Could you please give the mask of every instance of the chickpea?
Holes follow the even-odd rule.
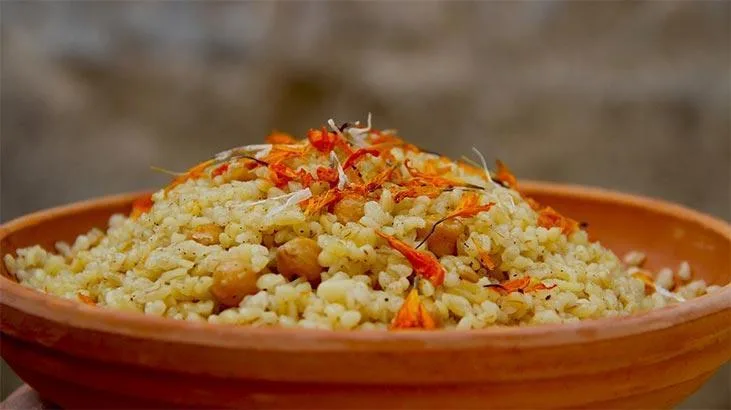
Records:
[[[358,198],[347,197],[336,203],[333,209],[333,212],[336,216],[339,222],[344,224],[348,222],[357,222],[364,216],[364,206],[365,204],[363,200]]]
[[[330,185],[326,182],[322,181],[316,181],[318,182],[314,182],[310,187],[310,190],[313,196],[319,195],[325,192],[330,189]]]
[[[416,233],[416,240],[420,242],[421,241],[428,235],[432,227],[437,220],[435,219],[427,219],[426,222],[425,226],[420,228],[417,228]]]
[[[209,246],[219,243],[219,235],[224,231],[221,227],[215,224],[206,224],[199,226],[195,227],[189,234],[189,238],[203,245]]]
[[[247,295],[257,294],[258,290],[256,283],[260,274],[252,271],[245,267],[243,262],[235,259],[230,259],[220,263],[213,274],[213,284],[211,285],[210,292],[218,302],[226,306],[238,306],[242,299]]]
[[[250,169],[244,164],[238,164],[238,165],[230,169],[228,178],[229,180],[246,181],[250,181],[256,179],[257,177],[254,171]]]
[[[275,244],[275,238],[274,234],[270,233],[264,233],[262,236],[262,240],[261,244],[266,247],[268,248],[272,248]]]
[[[499,270],[491,270],[489,271],[488,271],[486,276],[496,281],[501,282],[505,281],[509,279],[507,272]]]
[[[286,277],[290,280],[298,276],[303,277],[312,284],[316,284],[320,282],[322,269],[318,262],[318,257],[321,250],[315,241],[311,239],[302,237],[298,237],[287,242],[278,248],[276,257],[277,263],[277,269],[280,274]]]
[[[447,255],[456,255],[457,251],[457,241],[464,231],[464,226],[460,221],[453,219],[449,219],[436,226],[434,232],[427,241],[427,244],[431,252],[440,257]]]
[[[464,269],[459,272],[462,279],[464,279],[470,282],[475,283],[479,281],[480,277],[477,273],[472,270],[468,268]]]

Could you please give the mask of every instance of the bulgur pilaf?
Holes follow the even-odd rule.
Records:
[[[83,303],[177,319],[227,324],[335,329],[475,329],[498,325],[521,325],[568,322],[630,314],[699,296],[719,288],[693,279],[688,263],[652,274],[642,269],[645,256],[636,251],[621,259],[597,242],[590,242],[582,224],[521,194],[517,179],[500,161],[492,176],[481,153],[475,150],[477,162],[456,161],[425,151],[400,139],[395,131],[374,129],[367,125],[328,122],[328,126],[309,130],[302,140],[283,133],[272,133],[264,144],[233,148],[178,175],[168,187],[135,202],[131,215],[113,215],[106,232],[96,229],[77,238],[73,244],[57,243],[55,254],[37,246],[18,250],[16,255],[4,255],[6,266],[22,285]]]

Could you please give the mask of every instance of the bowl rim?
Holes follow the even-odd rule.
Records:
[[[0,305],[65,326],[104,333],[168,343],[179,343],[209,347],[255,349],[265,344],[267,350],[288,351],[346,351],[355,348],[384,351],[420,348],[425,349],[469,349],[491,347],[512,349],[541,346],[552,346],[608,340],[668,328],[731,310],[731,286],[725,285],[717,292],[683,303],[629,316],[588,320],[569,324],[550,324],[530,326],[500,326],[464,331],[430,331],[408,330],[395,332],[375,331],[327,331],[310,329],[253,327],[190,322],[149,316],[134,312],[124,312],[90,306],[40,292],[23,286],[4,276],[0,276]],[[616,192],[600,188],[532,181],[521,181],[521,189],[532,194],[549,193],[554,196],[587,198],[593,201],[606,202],[668,214],[698,224],[721,235],[731,244],[731,225],[724,221],[677,204],[642,196]],[[59,216],[95,209],[104,209],[114,205],[121,206],[150,191],[101,197],[44,210],[19,217],[0,226],[0,241],[24,225],[37,225]],[[0,322],[0,329],[4,334],[10,330]]]

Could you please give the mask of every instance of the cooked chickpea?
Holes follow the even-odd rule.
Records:
[[[211,293],[218,302],[226,306],[237,306],[246,295],[256,294],[258,290],[256,283],[260,274],[251,271],[245,267],[243,262],[235,259],[230,259],[220,263],[213,274],[213,283],[210,289]]]
[[[496,269],[497,270],[492,270],[488,271],[486,276],[496,281],[501,282],[505,281],[509,279],[507,272]]]
[[[246,165],[240,164],[231,168],[229,172],[228,179],[231,180],[244,181],[248,181],[256,179],[257,177],[254,171],[246,167]]]
[[[262,240],[261,244],[267,247],[268,248],[272,248],[275,244],[275,235],[271,233],[264,233],[266,234],[262,234]]]
[[[316,181],[318,182],[314,182],[310,187],[310,190],[313,196],[319,195],[325,192],[331,188],[329,184],[327,182],[321,181]]]
[[[338,202],[334,207],[333,212],[336,216],[339,222],[344,224],[348,222],[357,222],[364,216],[364,208],[365,202],[361,199],[357,198],[347,197]]]
[[[221,227],[215,224],[206,224],[195,227],[189,234],[189,238],[203,245],[210,246],[219,243],[219,235],[224,231]]]
[[[311,239],[302,237],[298,237],[287,242],[278,248],[276,257],[277,263],[277,269],[280,274],[286,277],[290,280],[298,276],[304,278],[312,284],[316,284],[320,282],[322,269],[318,262],[318,257],[321,250],[315,241]]]
[[[472,270],[468,268],[464,269],[463,269],[459,272],[461,278],[473,283],[475,283],[479,281],[480,277],[477,273]]]
[[[438,258],[446,255],[456,255],[457,251],[457,241],[464,231],[464,226],[460,221],[453,219],[449,219],[436,226],[434,232],[427,241],[428,246],[430,251],[434,253]]]
[[[416,240],[420,242],[421,241],[428,235],[432,227],[436,221],[437,220],[431,219],[427,219],[426,222],[425,226],[420,228],[417,228],[416,233]]]

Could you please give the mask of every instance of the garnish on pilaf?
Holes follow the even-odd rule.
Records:
[[[473,148],[478,161],[466,158],[459,163],[405,141],[394,131],[373,129],[370,116],[366,125],[330,121],[299,136],[276,131],[265,138],[266,144],[243,145],[220,153],[179,174],[164,189],[135,201],[128,217],[113,216],[108,232],[93,231],[79,237],[73,245],[58,244],[59,255],[36,247],[21,249],[16,256],[5,255],[6,264],[22,284],[88,304],[186,320],[246,325],[341,329],[462,329],[563,322],[629,314],[698,296],[715,288],[691,279],[687,265],[678,275],[662,272],[656,277],[638,267],[625,265],[611,252],[588,238],[585,225],[523,194],[516,176],[499,160],[494,174],[488,169],[485,155]]]

